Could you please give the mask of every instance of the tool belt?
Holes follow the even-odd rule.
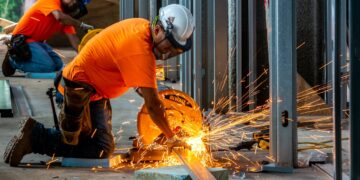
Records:
[[[27,37],[25,35],[21,34],[17,34],[13,36],[12,37],[9,44],[7,44],[10,57],[16,61],[28,61],[31,57],[31,52],[29,46],[26,41]]]

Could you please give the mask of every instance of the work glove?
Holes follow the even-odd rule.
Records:
[[[94,29],[94,26],[86,24],[83,22],[80,24],[80,28],[85,31],[86,31]]]
[[[7,45],[11,43],[10,42],[12,37],[12,35],[0,35],[0,41],[3,41],[3,44]]]
[[[191,150],[191,146],[184,141],[184,140],[180,138],[176,135],[175,135],[171,138],[167,139],[166,143],[168,150],[169,154],[170,153],[172,152],[173,148],[180,147],[184,147],[182,148]]]

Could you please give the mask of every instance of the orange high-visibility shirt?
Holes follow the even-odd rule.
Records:
[[[153,45],[152,41],[149,21],[141,18],[134,18],[121,21],[110,26],[102,31],[91,39],[74,59],[74,60],[65,67],[63,71],[63,77],[69,80],[83,82],[92,86],[96,89],[97,93],[91,100],[99,99],[99,97],[110,98],[118,97],[127,91],[129,87],[145,87],[156,88],[156,59],[152,50]]]
[[[27,42],[40,42],[48,39],[57,32],[62,32],[68,34],[75,34],[75,28],[72,26],[67,26],[63,25],[58,21],[54,17],[51,12],[56,11],[54,10],[62,11],[61,6],[61,0],[38,0],[21,18],[15,28],[13,32],[14,35],[18,34],[22,34],[28,36]]]

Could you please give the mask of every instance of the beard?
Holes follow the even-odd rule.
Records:
[[[61,1],[61,6],[64,13],[70,15],[76,11],[77,11],[78,7],[78,2],[76,1],[77,2],[72,5],[71,6],[66,4]]]

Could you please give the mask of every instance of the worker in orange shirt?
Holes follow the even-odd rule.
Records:
[[[76,49],[79,43],[74,27],[79,27],[84,30],[93,29],[93,26],[88,25],[75,19],[87,14],[86,5],[90,0],[38,0],[22,17],[12,33],[11,39],[3,39],[8,46],[9,51],[6,55],[2,65],[2,71],[5,76],[10,76],[14,74],[16,69],[18,69],[24,72],[52,72],[61,70],[64,65],[61,59],[45,41],[58,31],[66,34],[72,46]]]
[[[158,96],[156,78],[156,59],[166,60],[171,57],[176,56],[190,49],[192,44],[191,38],[194,28],[192,13],[182,5],[172,4],[160,9],[159,14],[151,23],[147,20],[139,18],[127,19],[114,24],[100,32],[88,42],[71,63],[63,69],[60,90],[64,95],[64,102],[59,117],[61,131],[50,128],[46,128],[40,123],[30,118],[25,121],[19,135],[15,136],[6,149],[4,156],[6,162],[10,162],[10,166],[17,166],[25,154],[36,153],[68,157],[91,158],[107,158],[112,154],[115,145],[112,133],[111,120],[111,107],[109,99],[121,96],[130,88],[139,88],[148,110],[154,122],[168,139],[168,146],[186,146],[185,142],[178,137],[169,126],[163,105]]]

